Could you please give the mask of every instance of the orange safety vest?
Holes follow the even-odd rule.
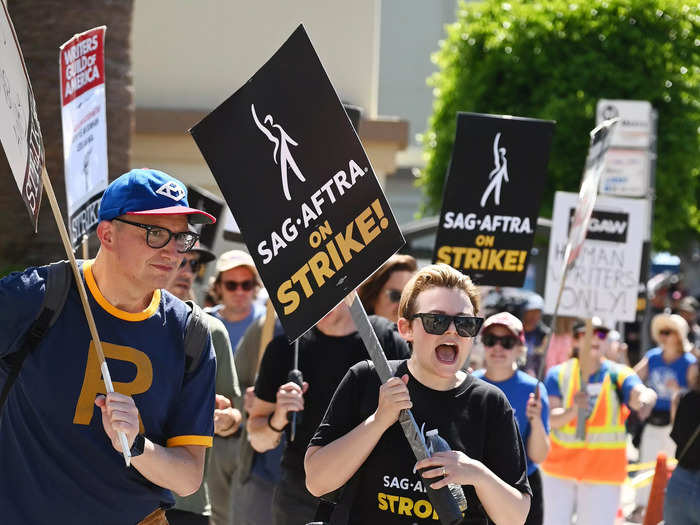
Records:
[[[628,408],[620,403],[617,393],[617,385],[613,383],[610,373],[606,373],[597,399],[592,412],[586,423],[586,437],[583,441],[576,438],[577,417],[559,429],[552,429],[550,434],[551,448],[547,458],[540,466],[543,472],[551,476],[585,482],[617,485],[622,484],[626,477],[626,439],[624,422],[629,413]],[[559,391],[565,393],[562,405],[566,408],[572,407],[574,395],[580,390],[580,376],[578,359],[572,358],[562,364],[558,376]]]

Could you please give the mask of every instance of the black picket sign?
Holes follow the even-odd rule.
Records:
[[[433,258],[434,262],[444,262],[469,275],[476,284],[519,287],[523,284],[530,250],[532,246],[545,180],[546,169],[555,123],[551,121],[505,116],[459,113],[457,117],[457,130],[449,170],[444,187],[443,202]]]
[[[204,247],[211,249],[214,245],[218,229],[221,222],[222,212],[224,208],[224,202],[219,198],[202,188],[192,185],[188,185],[188,203],[194,208],[205,211],[217,219],[216,223],[210,224],[193,225],[198,231],[200,235],[199,240]]]
[[[294,340],[311,327],[403,245],[404,239],[355,131],[303,27],[299,26],[286,42],[250,80],[190,131],[212,172],[236,220],[289,339]]]

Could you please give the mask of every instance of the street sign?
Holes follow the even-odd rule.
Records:
[[[617,117],[621,118],[618,125],[612,136],[610,146],[612,148],[637,148],[648,149],[653,135],[653,113],[651,104],[647,101],[619,100],[600,99],[597,104],[596,115],[596,124]]]

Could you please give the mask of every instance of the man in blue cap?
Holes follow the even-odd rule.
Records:
[[[97,232],[101,245],[95,260],[83,261],[80,268],[116,392],[105,395],[106,389],[77,290],[73,285],[57,319],[26,358],[0,413],[0,502],[3,524],[58,523],[87,524],[166,523],[163,510],[173,504],[171,490],[183,496],[195,492],[201,483],[206,448],[212,445],[214,399],[215,360],[209,336],[194,359],[185,354],[185,332],[191,312],[187,305],[164,290],[199,236],[189,230],[188,223],[214,222],[212,216],[188,206],[185,185],[163,172],[136,168],[111,183],[102,197]],[[6,359],[22,350],[28,329],[41,310],[47,286],[48,266],[11,274],[0,281],[0,385],[7,379]],[[117,431],[125,432],[132,455],[131,468],[124,467]]]

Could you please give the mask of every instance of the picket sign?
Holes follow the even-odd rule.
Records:
[[[98,222],[98,211],[102,195],[108,184],[108,169],[104,49],[106,26],[100,26],[75,35],[59,47],[59,77],[61,97],[61,111],[67,215],[72,246],[75,251],[83,244],[83,258],[87,259],[87,236],[96,229]]]
[[[37,230],[39,209],[42,195],[45,189],[62,242],[71,265],[92,338],[96,349],[107,393],[114,391],[111,379],[85,289],[61,212],[45,167],[44,149],[33,92],[15,30],[4,2],[0,0],[0,73],[6,82],[0,98],[0,138],[14,178],[31,218],[32,226]],[[130,466],[130,451],[125,434],[120,430],[118,433],[126,465]]]
[[[535,233],[541,198],[544,189],[549,151],[555,126],[555,122],[513,116],[461,113],[457,114],[456,134],[447,176],[444,184],[442,205],[434,249],[433,262],[443,262],[468,275],[476,285],[521,287],[524,281],[529,257]]]
[[[619,117],[602,122],[590,132],[590,144],[579,194],[579,197],[563,259],[563,268],[559,285],[556,302],[550,324],[550,331],[547,336],[546,349],[541,361],[539,369],[537,391],[543,376],[545,363],[555,329],[557,316],[567,276],[580,252],[586,237],[588,226],[597,195],[600,178],[605,166],[605,155],[609,147],[611,136],[617,125]],[[592,334],[592,320],[586,319],[586,333],[579,357],[580,384],[582,389],[585,388],[589,374],[590,347]],[[585,440],[585,431],[586,409],[578,408],[576,437],[581,440]]]

